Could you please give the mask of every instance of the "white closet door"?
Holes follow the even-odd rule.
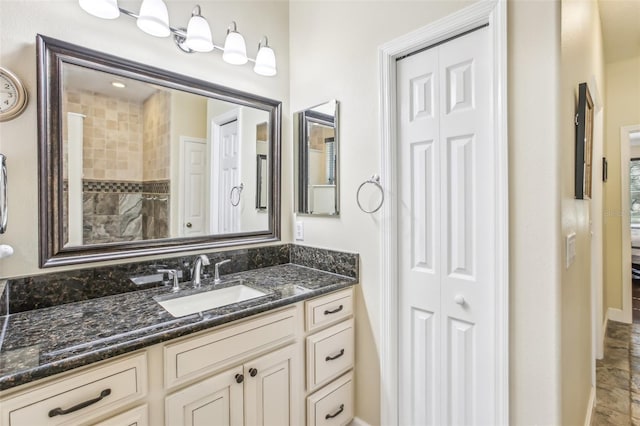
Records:
[[[495,232],[493,228],[495,180],[495,150],[491,126],[491,71],[488,30],[481,29],[402,60],[398,62],[398,145],[400,188],[399,219],[400,369],[401,425],[445,425],[492,424],[494,420],[494,346],[495,320],[494,316]]]
[[[238,136],[238,121],[235,120],[220,127],[220,182],[218,206],[219,212],[219,221],[217,233],[232,233],[240,231],[240,209],[239,205],[242,195],[238,188],[240,184],[240,142]],[[234,206],[231,201],[238,205]]]

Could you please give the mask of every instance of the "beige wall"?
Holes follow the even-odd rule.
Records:
[[[138,182],[142,180],[142,145],[143,137],[142,120],[143,112],[141,103],[111,97],[93,92],[75,91],[65,91],[64,107],[66,112],[72,112],[85,115],[83,122],[83,179],[131,181]],[[63,114],[63,133],[66,143],[67,131],[67,115]],[[68,154],[65,149],[65,161]]]
[[[562,391],[561,424],[583,424],[587,410],[591,387],[592,358],[591,349],[591,260],[590,209],[602,211],[601,201],[595,197],[591,200],[576,200],[574,184],[575,156],[575,126],[573,122],[578,100],[578,85],[583,82],[588,83],[592,97],[597,98],[598,92],[602,97],[604,86],[604,71],[602,37],[598,7],[596,0],[563,0],[562,5],[560,112],[560,172],[561,222],[560,244],[564,249],[565,235],[576,233],[576,261],[567,269],[563,256],[561,267],[560,307],[561,317],[561,387]],[[594,135],[594,142],[599,142],[594,148],[592,183],[593,193],[601,193],[602,188],[601,173],[601,136]],[[593,99],[601,103],[602,99]]]
[[[145,182],[163,180],[169,179],[170,133],[171,103],[170,93],[166,91],[160,89],[144,101],[143,108],[143,179]]]
[[[249,56],[255,57],[258,40],[266,33],[276,53],[278,61],[278,75],[270,79],[254,73],[249,65],[238,67],[223,63],[220,53],[186,54],[178,50],[172,40],[153,37],[143,33],[137,28],[133,19],[123,16],[115,20],[104,20],[90,16],[80,9],[76,0],[46,1],[21,1],[1,0],[0,5],[0,64],[16,73],[24,82],[30,96],[30,102],[24,113],[14,120],[0,124],[0,152],[6,155],[9,178],[8,192],[10,211],[8,231],[0,237],[0,243],[12,245],[15,251],[14,256],[0,261],[0,277],[13,277],[70,268],[50,268],[45,271],[38,269],[37,124],[35,37],[38,33],[110,54],[236,89],[283,101],[283,128],[290,126],[288,100],[289,95],[288,34],[288,3],[279,1],[199,1],[203,13],[211,22],[214,40],[221,44],[224,39],[227,23],[236,19],[239,29],[246,38]],[[194,3],[176,0],[167,1],[171,24],[179,26],[186,24]],[[290,179],[284,178],[283,183],[283,241],[291,241],[291,217],[286,213],[292,211]],[[283,176],[290,176],[292,172],[290,133],[283,131]],[[135,8],[139,7],[139,2],[123,2],[123,6]]]
[[[559,138],[560,6],[558,2],[513,0],[508,2],[508,43],[509,177],[510,331],[510,423],[516,425],[561,425],[560,319],[560,269],[561,265],[560,222],[560,165]]]
[[[605,134],[605,152],[608,162],[608,180],[605,186],[605,213],[604,217],[605,231],[605,245],[604,249],[605,267],[605,281],[604,308],[622,309],[622,264],[621,215],[629,213],[621,211],[621,178],[620,127],[640,124],[640,56],[632,59],[606,64],[606,71]]]

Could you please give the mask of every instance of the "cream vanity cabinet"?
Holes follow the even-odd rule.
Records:
[[[168,395],[165,399],[165,426],[194,425],[232,425],[276,425],[283,426],[300,424],[301,386],[302,369],[299,361],[301,357],[299,344],[294,343],[300,331],[299,305],[216,331],[166,345],[164,349],[165,383],[170,388],[198,376],[206,377]]]
[[[5,426],[93,425],[100,426],[149,426],[218,425],[251,426],[346,425],[353,419],[353,370],[354,351],[353,290],[349,288],[179,338],[135,352],[25,385],[0,393],[0,425]]]
[[[354,338],[353,301],[353,289],[349,288],[313,299],[305,302],[305,314],[306,336],[305,340],[306,362],[306,390],[307,426],[332,425],[347,425],[352,421],[354,414],[354,398],[353,373],[355,344]]]

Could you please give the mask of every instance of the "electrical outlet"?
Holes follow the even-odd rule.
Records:
[[[303,241],[304,239],[304,222],[300,221],[296,221],[295,226],[295,239],[298,241]]]

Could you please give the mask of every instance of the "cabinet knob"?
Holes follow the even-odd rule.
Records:
[[[250,368],[249,371],[249,373],[251,377],[255,377],[257,375],[258,371],[256,368]]]
[[[191,222],[187,222],[186,225],[187,228],[191,228],[192,227],[192,223]]]
[[[242,383],[244,380],[244,376],[241,374],[236,374],[235,377],[236,382],[238,383]]]

